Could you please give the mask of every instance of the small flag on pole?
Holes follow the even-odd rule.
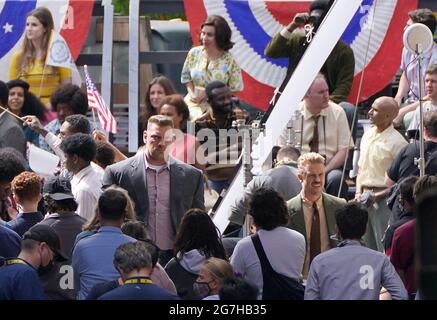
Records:
[[[115,134],[118,130],[117,127],[117,123],[115,119],[106,105],[91,78],[89,74],[86,65],[84,68],[85,78],[87,90],[88,103],[89,107],[97,112],[99,120],[103,128],[107,131]]]
[[[69,49],[68,45],[62,36],[58,33],[52,30],[49,42],[46,60],[45,64],[51,66],[67,68],[71,70],[72,82],[74,84],[81,86],[82,82],[79,72]]]

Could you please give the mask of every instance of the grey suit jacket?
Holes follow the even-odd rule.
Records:
[[[176,232],[182,218],[186,211],[192,208],[196,208],[205,209],[204,204],[204,190],[203,177],[201,171],[191,166],[169,157],[170,173],[170,213],[173,229]],[[135,205],[136,214],[138,219],[148,224],[149,204],[146,181],[144,154],[141,152],[134,156],[125,160],[107,167],[103,177],[103,188],[107,188],[113,184],[117,185],[127,190]]]
[[[26,142],[23,130],[20,123],[14,118],[5,111],[0,115],[0,148],[11,147],[19,151],[23,155],[25,155]]]
[[[328,233],[330,237],[330,242],[331,248],[335,247],[339,242],[331,237],[336,235],[336,225],[335,212],[346,204],[346,202],[344,199],[333,196],[326,193],[322,194],[323,203],[326,219],[328,229]],[[287,204],[289,215],[289,222],[287,226],[291,229],[295,230],[299,232],[304,235],[306,241],[307,237],[304,216],[302,205],[302,199],[300,193],[297,196],[289,200]]]
[[[246,213],[246,209],[248,201],[256,190],[262,187],[265,188],[271,188],[278,192],[284,199],[286,201],[297,195],[301,189],[301,184],[297,176],[297,169],[288,165],[280,165],[267,171],[262,175],[254,177],[248,184],[243,195],[236,199],[235,203],[231,206],[230,211],[229,221],[236,224],[241,225],[244,223]]]

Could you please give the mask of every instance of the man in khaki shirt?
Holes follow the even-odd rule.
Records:
[[[390,97],[379,97],[373,104],[368,114],[373,126],[372,128],[365,132],[361,140],[360,149],[359,169],[357,179],[357,186],[355,200],[363,202],[369,209],[369,223],[367,231],[364,237],[367,246],[375,250],[383,252],[384,247],[381,240],[387,227],[390,215],[390,211],[385,201],[386,195],[385,173],[388,169],[396,156],[402,148],[406,146],[407,142],[401,134],[395,130],[392,123],[398,112],[398,107],[396,101]]]
[[[313,258],[318,254],[336,246],[337,242],[333,238],[336,233],[335,226],[335,211],[346,204],[346,200],[323,193],[323,189],[325,180],[325,160],[321,155],[311,152],[303,155],[298,159],[298,177],[302,184],[302,189],[301,193],[287,202],[290,218],[288,227],[303,234],[306,240],[306,254],[303,271],[304,279],[307,276],[310,264]]]
[[[329,89],[325,78],[322,74],[318,74],[311,85],[299,107],[300,117],[294,121],[293,127],[301,134],[296,134],[294,140],[295,146],[299,146],[303,154],[310,152],[317,152],[326,158],[326,193],[337,196],[341,182],[342,170],[348,150],[354,146],[346,115],[343,109],[338,105],[329,100]],[[278,140],[278,145],[282,146],[286,144],[288,133],[286,129]],[[347,193],[347,185],[343,184],[340,196],[346,199]]]

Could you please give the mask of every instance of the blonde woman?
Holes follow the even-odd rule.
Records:
[[[9,72],[9,80],[21,79],[29,83],[31,92],[38,96],[44,104],[48,105],[51,94],[56,90],[59,85],[71,82],[71,73],[69,69],[65,68],[48,66],[45,63],[48,52],[48,48],[51,34],[54,28],[53,18],[51,13],[46,7],[39,7],[29,13],[26,18],[25,36],[23,42],[21,50],[16,52],[12,57]]]

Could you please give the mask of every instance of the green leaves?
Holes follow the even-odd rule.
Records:
[[[112,2],[114,6],[114,11],[117,13],[124,15],[128,15],[129,13],[129,0],[112,0]]]

